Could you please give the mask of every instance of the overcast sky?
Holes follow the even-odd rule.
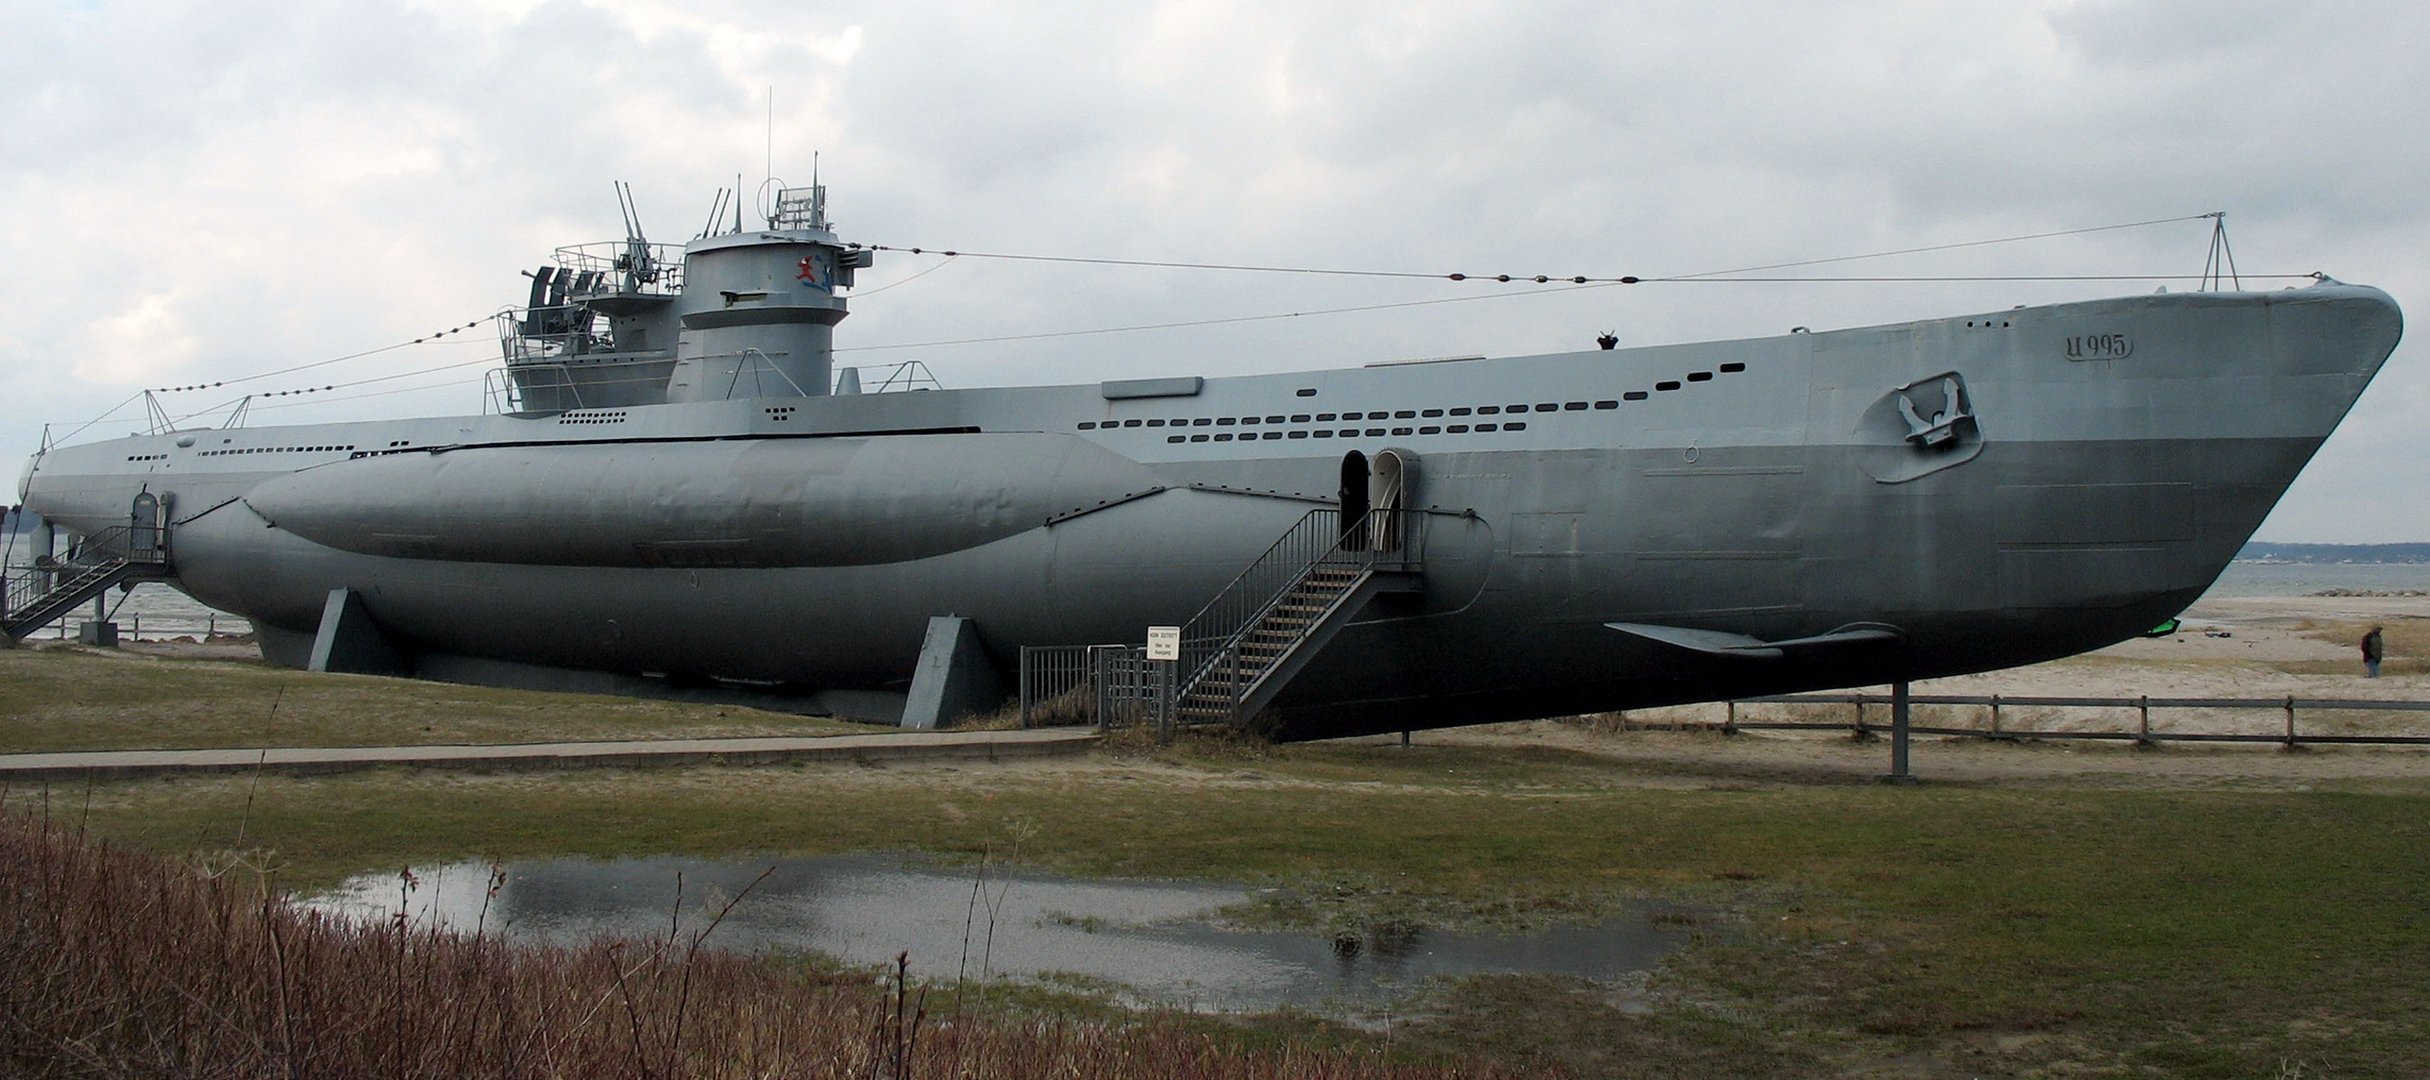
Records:
[[[611,180],[630,182],[652,240],[681,243],[703,228],[718,186],[807,183],[815,150],[840,233],[862,242],[982,251],[1493,274],[1679,274],[2225,211],[2240,269],[2255,274],[2324,271],[2430,313],[2430,6],[2399,2],[1611,3],[1132,3],[822,2],[727,5],[561,0],[306,3],[0,2],[0,281],[0,466],[13,481],[49,421],[62,434],[146,388],[219,380],[396,345],[511,305],[554,246],[622,236]],[[2118,292],[2117,284],[1667,285],[1554,292],[1472,284],[1089,268],[889,254],[862,276],[838,364],[926,363],[948,387],[1270,371],[1416,357],[1577,349],[1608,328],[1631,346],[1862,325]],[[2416,431],[2430,394],[2418,342],[2406,343],[2259,534],[2289,542],[2430,541],[2430,449]],[[244,388],[271,391],[443,368],[406,379],[255,403],[252,423],[478,412],[496,336],[479,329]],[[2185,274],[2201,271],[2209,225],[2182,223],[1858,265],[1885,274]],[[869,347],[1437,299],[1488,292],[1498,299],[1368,313],[978,345]],[[227,389],[161,397],[173,416],[222,405]],[[132,405],[80,437],[141,428]]]

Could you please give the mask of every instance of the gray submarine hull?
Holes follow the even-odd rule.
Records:
[[[78,532],[124,523],[136,494],[168,497],[176,585],[207,604],[256,619],[271,659],[298,663],[333,589],[353,590],[373,620],[432,676],[527,683],[552,672],[827,689],[900,690],[910,678],[931,616],[965,616],[1008,678],[1020,647],[1138,642],[1147,626],[1182,623],[1309,509],[1347,500],[1347,463],[1390,451],[1417,465],[1406,504],[1425,516],[1423,590],[1370,603],[1273,699],[1267,729],[1282,738],[1311,738],[1660,705],[1984,671],[2079,653],[2136,635],[2176,614],[2213,582],[2367,385],[2402,335],[2397,305],[2377,289],[2328,282],[2281,292],[2159,294],[1758,340],[1239,377],[801,398],[779,407],[751,398],[563,412],[158,434],[48,450],[27,479],[27,505]]]

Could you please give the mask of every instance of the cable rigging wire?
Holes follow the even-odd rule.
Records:
[[[1814,259],[1646,279],[1666,282],[1713,278],[1739,274],[1952,250],[2203,220],[2222,220],[2225,212],[2215,211],[2202,214],[2055,231],[1993,239],[1942,244],[1848,256]],[[1949,279],[1933,278],[1929,279],[1884,279],[1889,280],[2009,280],[2001,278],[1969,278]],[[2072,278],[2050,280],[2125,280],[2121,278]]]
[[[2224,211],[1825,258],[1674,275],[1644,277],[1629,275],[1614,277],[1410,272],[1034,255],[866,245],[871,250],[943,255],[947,260],[882,289],[913,280],[959,257],[1095,265],[1364,277],[1561,285],[1557,288],[1299,311],[1096,328],[838,348],[836,353],[968,345],[1197,327],[1406,308],[1640,284],[1789,283],[1943,283],[2107,281],[2172,281],[2198,277],[2190,274],[2082,275],[1994,275],[1742,276],[1760,272],[1961,249],[2204,220],[2224,221]],[[2244,275],[2272,279],[2310,279],[2311,274]]]
[[[1524,275],[1380,270],[1024,254],[876,244],[850,244],[850,248],[916,254],[934,254],[948,257],[1086,265],[1405,279],[1580,285],[1595,283],[1639,284],[1718,279],[1766,281],[1822,280],[1865,281],[2132,280],[2171,280],[2189,275],[2074,275],[2033,277],[1953,276],[1739,279],[1730,275],[1971,248],[2203,220],[2223,220],[2224,212],[2208,213],[1833,257],[1674,275]],[[2305,275],[2259,275],[2291,278]]]
[[[835,353],[876,351],[1083,336],[1252,322],[1505,299],[1517,296],[1538,296],[1609,288],[1623,283],[1614,280],[1580,285],[1567,285],[1522,293],[1499,293],[1385,303],[1303,311],[1226,317],[1068,331],[1054,331],[959,339],[837,348],[830,350]]]
[[[413,340],[352,353],[337,357],[234,378],[183,386],[154,388],[149,392],[158,393],[180,392],[215,388],[304,371],[371,356],[426,343],[436,343],[439,339],[476,327],[482,322],[502,316],[492,315],[418,337]]]
[[[304,395],[391,381],[476,365],[486,365],[494,362],[490,357],[484,356],[476,359],[338,383],[258,394],[251,394],[191,412],[175,419],[179,422],[232,407],[249,398],[271,398]],[[351,400],[347,399],[322,399],[327,400]]]
[[[2192,276],[2181,274],[2094,275],[1965,275],[1745,276],[1762,272],[1971,248],[2203,220],[2224,224],[2224,212],[2216,212],[1849,255],[1663,276],[1532,275],[1448,273],[1044,255],[860,243],[849,244],[850,249],[943,255],[943,261],[902,279],[854,295],[864,298],[915,281],[960,258],[1105,266],[1548,285],[1556,288],[1157,323],[838,348],[835,353],[938,347],[1187,328],[1400,309],[1638,284],[2169,281]],[[60,441],[70,439],[150,393],[170,393],[222,387],[325,367],[439,340],[512,313],[500,313],[402,342],[326,359],[223,380],[141,391],[74,429]],[[491,362],[486,358],[351,381],[247,396],[283,398],[390,381]],[[239,404],[236,399],[177,418],[181,421]],[[2291,279],[2315,276],[2296,274],[2257,274],[2256,278]],[[401,390],[320,401],[354,400]],[[2211,280],[2207,266],[2202,279]]]

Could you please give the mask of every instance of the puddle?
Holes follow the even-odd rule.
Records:
[[[975,867],[942,867],[898,856],[864,854],[806,859],[723,861],[670,857],[608,861],[561,859],[508,864],[506,884],[484,913],[489,865],[465,862],[417,872],[420,884],[402,897],[397,874],[363,875],[303,904],[359,917],[389,918],[403,899],[415,924],[493,931],[513,940],[569,944],[600,935],[663,936],[677,918],[685,935],[708,925],[718,910],[772,865],[776,868],[727,915],[708,943],[728,950],[814,952],[857,965],[889,964],[906,950],[915,975],[930,979],[1073,976],[1121,986],[1124,1001],[1204,1010],[1259,1011],[1288,1006],[1314,1010],[1384,1004],[1430,977],[1491,973],[1539,973],[1608,980],[1646,969],[1687,940],[1683,928],[1653,925],[1642,915],[1519,935],[1418,929],[1388,939],[1338,943],[1330,935],[1233,929],[1212,925],[1216,910],[1254,898],[1246,887],[1184,882],[1073,879],[992,867],[974,909]]]

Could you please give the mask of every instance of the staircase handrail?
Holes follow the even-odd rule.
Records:
[[[1195,638],[1228,636],[1228,632],[1221,634],[1209,634],[1204,627],[1218,617],[1226,603],[1249,586],[1261,571],[1278,562],[1278,556],[1290,548],[1303,532],[1309,531],[1314,523],[1329,518],[1337,518],[1340,512],[1331,507],[1321,507],[1308,511],[1211,598],[1198,612],[1182,624],[1181,636],[1185,643]]]
[[[1236,654],[1244,637],[1312,571],[1329,565],[1371,570],[1389,562],[1394,569],[1411,569],[1420,563],[1423,511],[1397,507],[1372,507],[1347,529],[1336,528],[1333,541],[1314,556],[1292,561],[1291,555],[1314,547],[1314,540],[1301,537],[1321,521],[1339,519],[1340,510],[1327,507],[1310,510],[1182,627],[1182,677],[1176,682],[1175,699],[1186,698],[1211,673]],[[1389,552],[1376,550],[1372,540],[1389,535],[1398,541]],[[1263,570],[1273,583],[1258,594],[1251,594]],[[1236,708],[1244,688],[1234,684],[1228,695]],[[1255,604],[1242,604],[1242,595],[1257,595]],[[1290,566],[1288,573],[1273,574],[1275,566]],[[1229,609],[1239,611],[1237,620],[1226,617]]]
[[[48,564],[6,568],[4,591],[0,591],[0,618],[14,625],[54,593],[79,586],[97,574],[110,574],[125,565],[166,566],[168,553],[158,539],[167,532],[159,527],[129,524],[105,528],[86,536],[69,559]],[[138,529],[153,530],[156,542],[139,552],[130,541]]]
[[[156,538],[165,539],[168,530],[158,526],[116,525],[86,535],[69,558],[47,567],[33,566],[18,566],[9,569],[47,569],[55,572],[74,567],[94,567],[117,561],[144,563],[166,563],[167,557],[165,545],[157,542],[144,551],[136,551],[130,541],[138,529],[152,532]]]

